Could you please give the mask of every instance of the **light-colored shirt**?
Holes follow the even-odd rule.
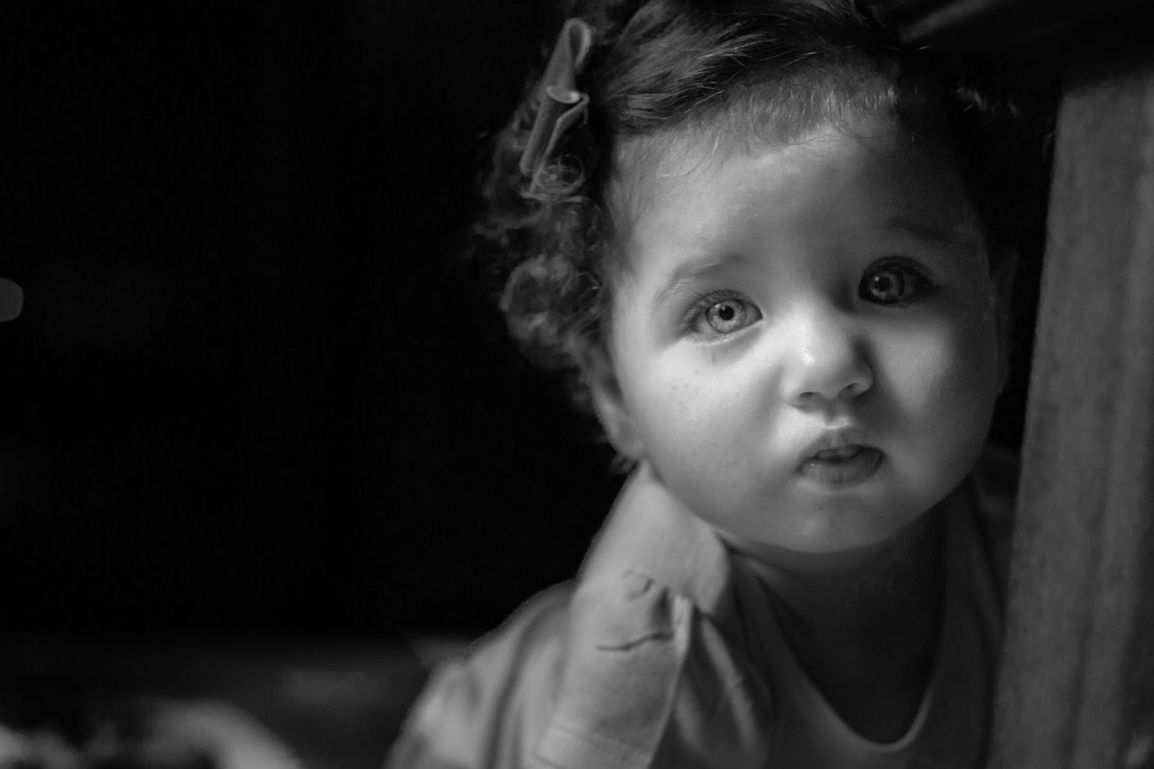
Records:
[[[968,479],[942,502],[945,564],[942,619],[930,681],[908,733],[894,743],[878,744],[855,732],[832,707],[799,664],[784,637],[756,564],[728,549],[711,528],[682,507],[646,472],[639,472],[626,484],[575,585],[558,586],[532,599],[499,629],[473,646],[467,657],[444,665],[417,704],[387,763],[389,769],[491,769],[670,767],[733,769],[856,769],[970,769],[984,762],[991,698],[1001,636],[1000,590],[1008,548],[1015,477],[1012,459],[988,452]]]

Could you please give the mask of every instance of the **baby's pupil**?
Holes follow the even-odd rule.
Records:
[[[887,271],[873,275],[873,289],[876,295],[888,297],[895,293],[898,289],[896,277],[892,272]]]
[[[729,322],[735,318],[736,311],[732,304],[727,303],[718,305],[717,313],[720,320]]]

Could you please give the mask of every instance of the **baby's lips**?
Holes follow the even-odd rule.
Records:
[[[866,448],[855,444],[820,451],[809,458],[826,461],[834,461],[846,459],[856,454]]]
[[[815,440],[808,444],[801,454],[800,459],[801,463],[814,460],[831,460],[848,457],[859,451],[877,448],[862,441],[867,437],[862,430],[854,426],[844,426],[839,428],[827,429]]]

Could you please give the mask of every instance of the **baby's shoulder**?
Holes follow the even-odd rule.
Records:
[[[688,595],[638,568],[599,574],[582,582],[572,599],[564,670],[552,718],[538,745],[538,755],[553,767],[647,767],[655,765],[681,765],[687,756],[709,756],[696,765],[732,769],[760,766],[766,751],[764,725],[769,716],[770,696],[760,679],[714,623]]]
[[[439,662],[413,708],[385,763],[386,769],[470,769],[474,767],[512,767],[529,766],[522,755],[509,752],[525,742],[521,735],[542,728],[542,716],[554,696],[563,656],[563,645],[573,584],[566,583],[544,590],[525,603],[498,628],[472,643],[465,651]]]
[[[637,569],[615,573],[590,575],[576,586],[553,589],[526,604],[499,629],[477,642],[465,656],[443,665],[423,695],[391,757],[390,769],[417,767],[643,767],[665,764],[663,757],[694,755],[711,745],[718,758],[701,764],[731,769],[758,766],[765,750],[763,728],[769,698],[711,621],[686,596]]]

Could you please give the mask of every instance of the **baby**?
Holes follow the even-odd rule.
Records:
[[[586,10],[565,24],[546,71],[499,142],[485,189],[493,205],[482,227],[507,274],[502,304],[513,333],[536,360],[568,371],[618,453],[633,469],[575,584],[547,590],[433,679],[389,758],[393,769],[487,767],[790,767],[976,767],[983,763],[1001,630],[999,595],[1014,479],[1012,461],[984,448],[996,399],[1007,377],[1006,296],[1018,232],[1012,170],[1001,134],[1014,118],[964,70],[929,51],[905,49],[852,0],[704,3],[654,0]]]

